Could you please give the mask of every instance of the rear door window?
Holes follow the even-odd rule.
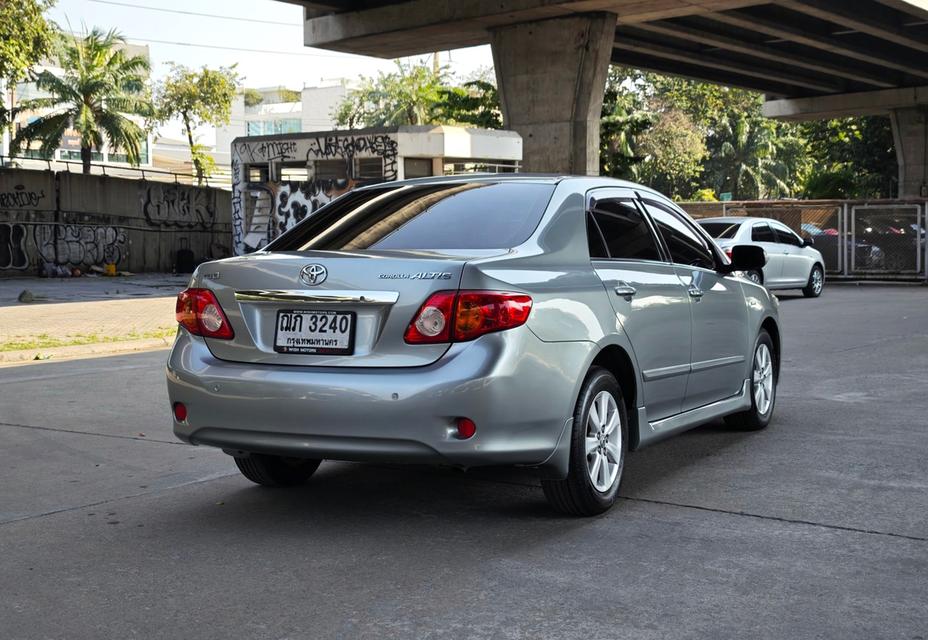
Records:
[[[367,189],[353,192],[324,207],[269,245],[267,250],[280,251],[323,250],[338,251],[379,250],[458,250],[507,249],[520,245],[528,239],[538,225],[555,188],[554,184],[519,182],[450,182]]]
[[[765,223],[755,224],[752,228],[752,241],[759,242],[776,243],[777,239],[769,225]]]
[[[657,241],[643,215],[631,200],[613,199],[593,200],[591,209],[593,217],[602,233],[610,258],[615,259],[660,261],[661,257]]]

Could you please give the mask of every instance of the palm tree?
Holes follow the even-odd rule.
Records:
[[[789,196],[792,192],[787,182],[789,169],[778,157],[780,151],[774,123],[742,114],[738,114],[723,120],[721,131],[723,141],[720,147],[720,159],[723,165],[722,190],[733,193],[735,199],[760,199],[770,196]]]
[[[127,114],[150,116],[151,106],[144,93],[149,65],[146,59],[140,56],[129,57],[116,45],[125,44],[125,38],[113,29],[106,33],[96,27],[83,38],[67,38],[58,57],[65,74],[59,77],[46,70],[36,77],[37,88],[49,96],[24,102],[23,109],[51,110],[22,129],[12,143],[15,152],[25,143],[40,141],[40,153],[47,157],[51,155],[69,128],[77,132],[80,139],[80,151],[84,174],[90,174],[92,149],[101,149],[105,137],[111,149],[117,149],[125,153],[130,163],[139,164],[141,143],[146,136],[144,128],[129,118]]]

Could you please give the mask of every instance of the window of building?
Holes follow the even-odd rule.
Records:
[[[668,207],[649,200],[644,202],[645,207],[657,226],[669,251],[674,263],[708,269],[715,269],[715,258],[713,252],[693,228],[682,219],[681,215],[673,211]]]
[[[642,214],[631,201],[616,199],[604,199],[594,201],[592,207],[593,218],[601,230],[610,258],[615,259],[660,261],[661,257],[657,241]]]
[[[316,160],[314,163],[314,175],[316,179],[348,179],[348,161],[345,159],[339,159],[337,160]]]
[[[80,150],[61,149],[60,152],[60,159],[64,160],[81,161],[81,155]],[[96,151],[91,151],[91,161],[96,162],[103,162],[103,156],[102,152]]]
[[[382,180],[384,176],[384,167],[383,158],[376,157],[374,158],[360,158],[355,160],[355,177],[361,180]]]
[[[300,162],[296,163],[283,163],[280,167],[280,181],[299,182],[307,181],[309,178],[309,172],[308,168],[304,162]]]
[[[404,158],[404,174],[405,178],[412,178],[427,177],[432,175],[432,160],[429,158]]]
[[[301,131],[301,122],[299,118],[281,118],[283,119],[265,120],[262,121],[254,120],[246,122],[246,131],[248,136],[266,135],[270,135],[286,133],[296,133]]]
[[[250,183],[263,183],[269,181],[268,165],[264,165],[250,165],[246,167],[246,181]]]

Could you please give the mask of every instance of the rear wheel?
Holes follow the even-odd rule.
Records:
[[[731,427],[742,430],[760,430],[767,426],[772,416],[776,398],[777,376],[776,356],[772,339],[766,330],[761,330],[756,341],[754,350],[751,383],[751,409],[728,416],[724,420]]]
[[[802,290],[805,297],[819,297],[823,291],[824,281],[824,273],[822,267],[818,265],[814,265],[810,275],[806,287]]]
[[[297,486],[306,482],[319,467],[321,460],[315,459],[296,458],[257,454],[252,454],[247,457],[234,457],[235,462],[239,470],[246,478],[259,485],[276,487]]]
[[[561,480],[542,480],[542,488],[551,506],[561,512],[578,516],[592,516],[608,510],[616,499],[623,469],[628,438],[626,410],[621,390],[614,376],[606,370],[596,367],[591,370],[582,387],[574,415],[568,476]]]

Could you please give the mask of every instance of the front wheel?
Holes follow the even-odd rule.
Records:
[[[763,285],[763,276],[762,271],[752,270],[745,273],[745,277],[752,282],[759,285]]]
[[[596,367],[590,371],[581,390],[574,414],[568,476],[558,480],[542,479],[542,488],[551,506],[561,512],[577,516],[591,516],[607,511],[616,501],[623,468],[628,438],[627,415],[622,392],[614,376],[606,370]]]
[[[235,457],[235,462],[240,472],[249,480],[259,485],[275,487],[297,486],[305,483],[319,467],[321,460],[316,459],[296,458],[259,454],[252,454],[247,457]]]
[[[743,412],[727,416],[724,421],[731,427],[749,431],[762,429],[768,425],[772,416],[775,403],[778,378],[777,370],[776,355],[772,339],[766,330],[761,330],[756,341],[754,350],[751,383],[751,408]]]
[[[806,287],[802,290],[805,297],[819,297],[823,291],[824,281],[824,273],[822,269],[819,265],[815,265],[810,274]]]

